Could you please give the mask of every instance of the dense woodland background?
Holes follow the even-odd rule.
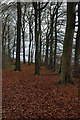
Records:
[[[2,37],[2,86],[2,118],[8,120],[14,120],[12,119],[21,120],[52,120],[58,118],[62,120],[67,119],[74,119],[76,120],[80,118],[80,98],[79,100],[80,94],[80,37],[80,2],[16,2],[6,1],[8,2],[3,1],[0,5],[1,9],[0,10],[0,17],[2,20],[2,29],[1,33]]]
[[[69,3],[61,2],[52,2],[48,3],[42,2],[43,3],[38,2],[28,3],[21,3],[19,2],[15,3],[11,3],[11,2],[6,4],[4,3],[0,6],[2,6],[2,12],[1,10],[2,16],[2,46],[3,68],[7,63],[9,61],[14,61],[15,65],[15,70],[21,71],[20,61],[20,57],[23,62],[23,64],[28,63],[29,66],[31,63],[35,63],[35,69],[34,74],[40,75],[40,66],[45,65],[45,66],[50,68],[51,69],[55,72],[57,70],[62,73],[61,74],[61,81],[66,82],[71,82],[72,76],[77,76],[77,75],[80,71],[80,33],[80,3],[78,3],[72,2],[74,3],[67,2]]]

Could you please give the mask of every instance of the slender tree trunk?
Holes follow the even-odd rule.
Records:
[[[10,33],[9,35],[10,30],[10,26],[8,24],[8,59],[9,61],[11,56],[10,53]]]
[[[53,25],[51,25],[51,35],[50,40],[51,38],[50,45],[50,66],[52,69],[53,59],[53,28],[52,30]]]
[[[57,10],[56,15],[55,28],[55,45],[54,54],[54,58],[53,67],[55,73],[56,70],[56,58],[57,46],[57,17],[58,11]]]
[[[17,2],[17,42],[16,55],[16,62],[15,71],[21,71],[20,60],[20,49],[21,35],[21,3],[19,2]]]
[[[54,18],[51,16],[53,16],[50,12],[50,21],[51,19],[50,31],[51,35],[50,36],[50,63],[49,64],[51,65],[49,65],[51,69],[53,65],[53,22]]]
[[[4,42],[5,44],[4,39],[5,41],[4,36],[5,30],[5,26],[6,25],[2,24],[2,67],[5,67],[5,46]]]
[[[25,5],[23,17],[23,24],[22,31],[23,43],[23,64],[27,63],[26,62],[25,57],[25,17],[26,9],[26,5]]]
[[[39,55],[39,61],[40,63],[39,64],[41,65],[41,50],[42,46],[41,33],[41,11],[39,10],[39,38],[40,42],[39,40],[40,44],[40,49],[39,53],[40,57]],[[40,10],[40,1],[39,3],[39,8]]]
[[[35,73],[33,73],[39,75],[40,74],[39,67],[39,44],[38,37],[37,24],[37,16],[38,12],[37,9],[35,9],[35,41],[36,45],[35,56]],[[37,8],[37,2],[36,4],[36,8]]]
[[[29,21],[29,50],[28,61],[28,65],[30,65],[31,61],[30,57],[31,59],[31,26]]]
[[[74,74],[72,74],[76,77],[78,75],[79,69],[79,62],[80,48],[80,1],[78,4],[78,29],[76,39],[75,52],[74,65]]]
[[[46,50],[45,63],[47,68],[48,66],[48,52],[49,48],[48,50],[49,44],[48,36],[48,32],[47,30],[46,37]]]
[[[14,39],[13,50],[13,60],[14,58],[15,47],[16,45],[15,44],[16,38],[15,40],[16,32],[16,27],[15,30]]]
[[[31,63],[33,63],[33,42],[32,44],[31,55]]]
[[[71,67],[72,55],[72,47],[73,39],[75,24],[75,16],[74,18],[75,14],[75,3],[73,2],[68,2],[67,5],[67,23],[65,36],[64,41],[63,51],[62,64],[61,79],[61,84],[68,83],[73,83],[72,78],[72,71]]]
[[[26,63],[25,58],[25,42],[24,38],[25,34],[25,31],[23,31],[23,64],[25,64]],[[24,29],[24,28],[23,27],[23,29]]]
[[[38,38],[39,34],[37,30],[37,19],[38,11],[41,11],[42,10],[47,6],[48,2],[41,8],[39,9],[37,9],[37,2],[33,2],[33,6],[35,10],[35,40],[36,44],[35,57],[35,74],[39,75],[40,74],[39,67],[39,36]]]
[[[33,31],[32,33],[32,44],[31,55],[31,63],[33,63]]]
[[[44,58],[44,50],[45,52],[44,47],[44,41],[43,44],[43,56],[42,60],[43,66],[45,61]]]

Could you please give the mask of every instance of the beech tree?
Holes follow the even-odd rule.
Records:
[[[19,2],[17,2],[17,42],[16,55],[16,60],[15,71],[21,71],[20,60],[20,49],[21,35],[21,3]]]
[[[78,75],[79,67],[79,62],[80,48],[80,1],[78,4],[78,28],[76,38],[75,52],[74,65],[74,71],[73,75],[76,76]]]
[[[11,56],[10,49],[10,26],[8,21],[8,56],[9,60]]]
[[[47,68],[48,66],[48,56],[49,52],[48,54],[49,50],[49,40],[48,35],[48,31],[47,29],[46,36],[46,51],[45,60],[45,64]]]
[[[36,42],[35,49],[35,73],[33,73],[39,75],[40,74],[39,67],[40,69],[39,62],[40,64],[39,59],[39,32],[37,26],[38,15],[38,11],[40,11],[44,9],[47,5],[49,3],[47,3],[42,7],[38,9],[38,4],[39,3],[35,2],[34,1],[33,6],[35,10],[35,44]],[[39,26],[39,28],[40,28],[40,27]]]
[[[27,17],[29,22],[29,47],[28,60],[28,65],[32,64],[31,63],[31,46],[33,39],[33,33],[32,29],[33,23],[33,17],[32,19],[33,15],[32,17],[33,13],[33,7],[32,5],[30,11],[28,11],[28,13]]]
[[[56,13],[55,26],[55,44],[54,48],[55,46],[54,51],[54,57],[53,66],[53,70],[56,71],[56,58],[57,46],[57,20],[58,16],[57,18],[58,14],[58,9]],[[58,4],[57,2],[57,6],[58,8]]]
[[[25,57],[25,20],[26,8],[26,4],[25,4],[23,16],[21,27],[22,27],[22,33],[23,45],[23,64],[27,63],[26,62]]]
[[[51,6],[50,6],[50,61],[49,61],[50,63],[49,63],[50,68],[52,68],[52,64],[53,64],[53,24],[54,24],[54,16],[55,16],[55,13],[53,12],[53,14],[51,14]],[[54,10],[53,11],[54,11]]]
[[[75,24],[75,3],[73,2],[67,2],[67,20],[66,31],[64,41],[63,51],[62,62],[62,66],[61,75],[60,82],[61,84],[68,83],[73,83],[72,76],[71,61],[72,63],[72,47],[73,39]]]

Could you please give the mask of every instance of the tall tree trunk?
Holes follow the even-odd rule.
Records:
[[[37,19],[38,11],[41,11],[42,10],[47,6],[48,2],[41,8],[39,9],[37,9],[37,2],[33,2],[33,6],[35,10],[35,40],[36,44],[35,57],[35,74],[39,75],[40,74],[39,67],[39,36],[38,38],[39,34],[37,30]]]
[[[48,66],[48,52],[49,48],[48,50],[49,44],[48,36],[48,32],[47,30],[46,37],[46,50],[45,63],[47,68]]]
[[[57,19],[58,9],[56,13],[56,14],[55,27],[55,44],[54,53],[54,57],[53,68],[55,72],[56,70],[56,58],[57,46]]]
[[[42,62],[43,66],[45,61],[44,60],[44,55],[45,47],[44,49],[45,44],[44,46],[44,40],[43,42],[43,56],[42,59],[43,57]]]
[[[25,34],[25,30],[22,31],[23,41],[23,64],[25,64],[26,63],[25,58],[25,39],[24,41]],[[23,28],[24,30],[25,25]]]
[[[39,67],[39,42],[38,39],[39,41],[38,37],[37,24],[37,16],[38,12],[37,9],[35,9],[35,41],[36,45],[35,56],[35,74],[39,75],[40,74]],[[37,3],[34,4],[36,4],[36,8],[37,8]]]
[[[5,30],[5,26],[6,25],[2,24],[2,67],[5,67],[5,44],[4,44],[5,42],[4,39],[5,41],[4,36]]]
[[[26,5],[25,5],[23,17],[23,24],[22,31],[23,43],[23,64],[27,63],[26,62],[25,57],[25,17],[26,9]]]
[[[50,11],[50,19],[51,23],[50,24],[50,35],[51,33],[50,38],[50,62],[49,65],[51,69],[53,65],[53,25],[54,17],[52,16],[55,16],[51,14],[51,9]]]
[[[16,45],[15,44],[16,38],[15,40],[16,32],[16,27],[15,30],[14,38],[13,49],[13,60],[14,58],[15,47]]]
[[[51,32],[50,41],[51,39],[50,44],[50,66],[52,69],[53,59],[53,24],[51,24]]]
[[[71,67],[72,57],[72,47],[73,39],[75,24],[75,3],[73,2],[68,2],[67,5],[67,23],[65,36],[64,41],[63,52],[62,61],[62,65],[61,78],[60,77],[61,81],[61,84],[68,83],[73,83],[72,78],[72,71]]]
[[[28,65],[30,65],[31,61],[31,26],[29,21],[29,50],[28,61]]]
[[[10,53],[10,33],[9,35],[10,30],[10,26],[8,24],[8,59],[9,61],[11,56]]]
[[[16,55],[16,62],[15,71],[21,71],[20,60],[20,49],[21,35],[21,3],[19,2],[17,2],[17,42]]]
[[[41,65],[41,50],[42,46],[41,33],[41,11],[39,10],[39,39],[40,45],[39,58],[39,63],[40,61],[39,65]],[[39,3],[39,8],[40,10],[40,1]]]
[[[78,71],[79,67],[79,62],[80,48],[80,1],[78,4],[78,29],[76,39],[75,52],[74,65],[74,74],[72,75],[77,76],[79,71],[79,69]]]
[[[33,63],[33,31],[32,33],[32,43],[31,54],[31,63]]]

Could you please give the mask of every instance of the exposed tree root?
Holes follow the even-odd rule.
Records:
[[[74,85],[76,84],[72,81],[74,80],[64,81],[66,80],[62,81],[60,80],[56,83],[54,84],[56,85],[60,85],[61,86],[66,84],[70,84]]]

